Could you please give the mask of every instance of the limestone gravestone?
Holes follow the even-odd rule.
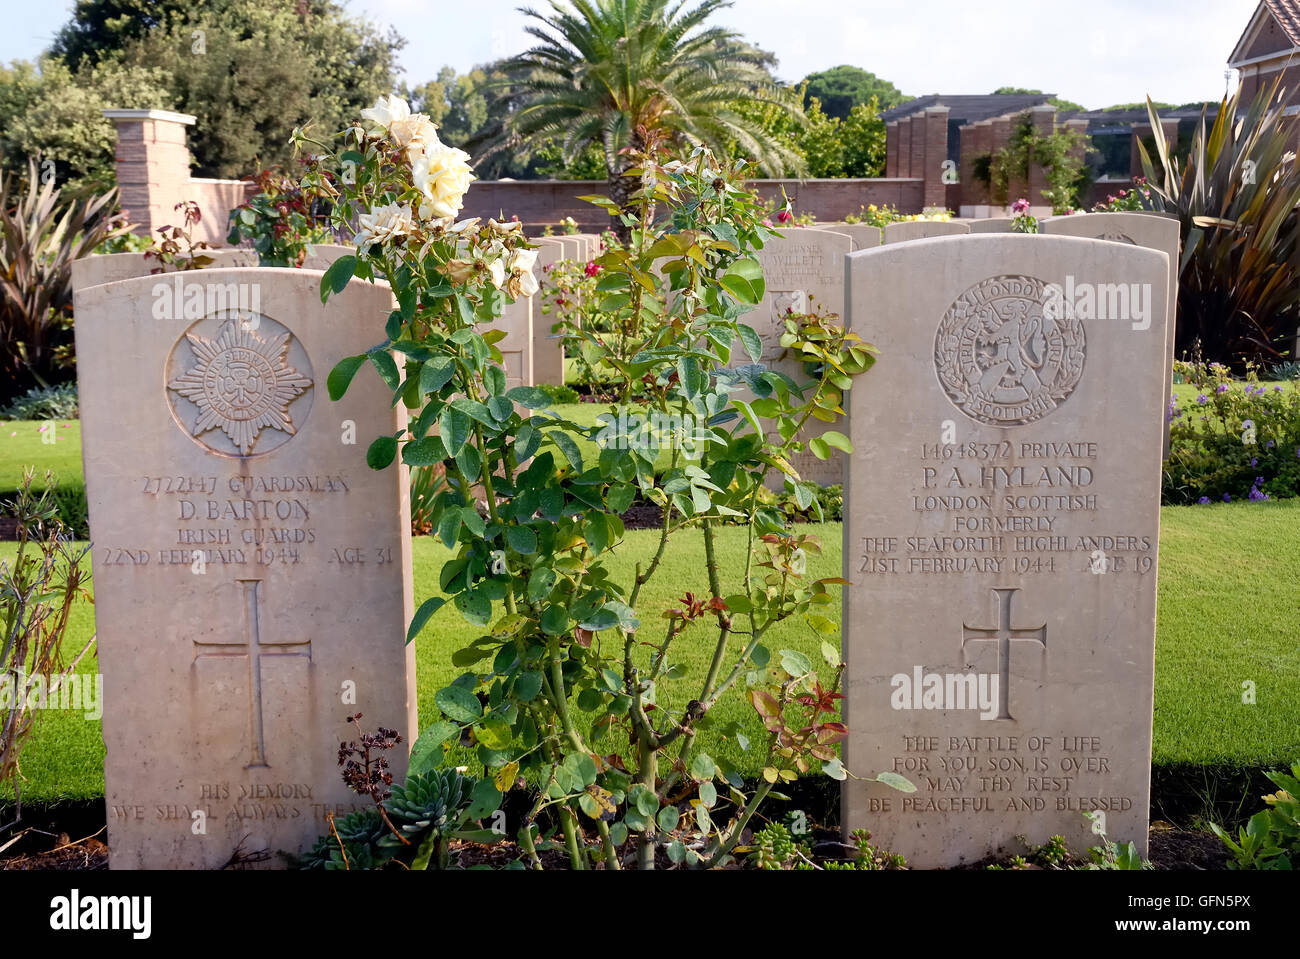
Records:
[[[883,244],[890,244],[926,238],[968,234],[971,229],[968,222],[958,221],[905,221],[887,224],[883,230]]]
[[[373,438],[401,430],[405,415],[378,377],[363,370],[342,402],[330,402],[324,381],[335,364],[380,342],[393,299],[387,287],[354,283],[323,307],[319,299],[320,272],[264,268],[196,271],[90,287],[75,293],[85,478],[92,538],[99,662],[107,689],[103,724],[108,840],[113,868],[220,868],[237,852],[269,855],[267,866],[285,865],[277,852],[302,853],[327,829],[326,817],[368,805],[340,781],[338,743],[357,737],[344,718],[360,711],[366,731],[391,726],[409,743],[417,725],[413,649],[403,643],[412,612],[409,509],[404,468],[368,469],[365,451]],[[405,772],[405,749],[389,755],[395,777]],[[231,306],[231,297],[257,308]]]
[[[1174,267],[1169,275],[1164,386],[1162,410],[1168,406],[1172,394],[1178,290],[1178,267],[1181,261],[1180,222],[1175,218],[1138,212],[1092,213],[1047,218],[1041,222],[1041,233],[1099,239],[1158,250],[1166,253]],[[1169,436],[1166,428],[1164,447],[1166,458],[1169,450]]]
[[[563,385],[565,373],[565,358],[563,340],[560,335],[552,332],[556,319],[556,312],[543,313],[542,308],[552,269],[563,258],[564,246],[557,238],[542,238],[537,240],[538,254],[534,267],[534,273],[542,289],[537,296],[539,302],[534,303],[532,322],[532,355],[534,383]]]
[[[71,272],[72,285],[74,292],[79,289],[152,274],[154,270],[167,273],[176,272],[174,267],[161,265],[157,259],[146,258],[142,251],[112,254],[95,254],[72,261]],[[201,255],[211,258],[212,262],[203,269],[254,267],[258,266],[258,256],[254,250],[242,248],[225,248],[201,251]]]
[[[507,300],[502,316],[496,321],[495,326],[507,335],[496,344],[503,356],[502,365],[506,374],[507,386],[512,389],[519,386],[532,386],[534,382],[533,357],[534,313],[538,308],[534,297],[521,296],[512,302]]]
[[[850,236],[853,241],[853,251],[875,248],[882,244],[882,233],[881,228],[864,224],[851,224],[839,223],[815,224],[811,229],[825,230]]]
[[[1164,356],[1168,260],[1164,253],[1083,239],[1008,234],[921,240],[849,257],[851,328],[878,348],[881,360],[851,389],[849,433],[855,448],[846,485],[844,614],[846,765],[856,776],[901,773],[919,788],[908,795],[874,782],[846,782],[843,795],[845,829],[868,828],[875,842],[920,867],[951,866],[1024,851],[1016,836],[1036,845],[1059,833],[1075,851],[1097,844],[1094,825],[1113,839],[1146,848],[1151,748]],[[1116,284],[1126,290],[1126,310],[1112,310],[1094,294]]]
[[[576,262],[586,262],[585,253],[587,247],[587,242],[576,235],[563,235],[557,237],[564,249],[564,259]]]
[[[842,323],[845,312],[845,264],[847,255],[853,251],[853,239],[847,235],[826,230],[786,229],[780,236],[769,239],[757,257],[764,271],[765,296],[757,309],[742,318],[758,334],[763,350],[761,362],[785,373],[801,385],[811,380],[800,362],[781,346],[780,339],[785,330],[784,317],[789,313],[835,314]],[[822,462],[809,452],[798,454],[792,464],[803,479],[825,486],[842,483],[843,455],[833,450],[831,458]],[[800,436],[805,442],[835,427],[810,418]],[[733,364],[744,364],[752,361],[738,344],[733,353]],[[769,486],[780,489],[784,484],[785,476],[774,470],[768,477]]]
[[[336,261],[344,255],[357,255],[355,246],[335,244],[314,244],[309,247],[301,269],[325,271]]]
[[[991,217],[989,218],[981,218],[965,221],[968,225],[971,233],[1001,233],[1012,232],[1012,227],[1015,219],[1008,217]]]

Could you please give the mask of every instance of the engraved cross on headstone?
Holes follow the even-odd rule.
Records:
[[[247,768],[267,767],[264,733],[261,668],[261,657],[270,655],[311,657],[311,640],[276,640],[264,639],[260,636],[259,619],[259,580],[238,580],[243,602],[244,639],[234,641],[194,641],[196,662],[200,656],[228,657],[233,656],[247,656],[249,663],[249,695],[250,761]]]
[[[962,650],[964,656],[967,644],[975,642],[996,642],[999,678],[999,713],[997,719],[1012,719],[1009,710],[1009,685],[1011,641],[1030,641],[1038,643],[1045,652],[1047,636],[1046,624],[1036,628],[1012,628],[1011,602],[1020,589],[993,589],[994,616],[998,626],[990,628],[974,628],[963,624]]]

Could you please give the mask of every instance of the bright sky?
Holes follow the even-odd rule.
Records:
[[[794,81],[816,70],[846,62],[868,69],[912,95],[988,93],[1002,85],[1041,89],[1094,108],[1151,97],[1175,103],[1217,98],[1223,94],[1225,61],[1255,9],[1257,0],[1090,0],[1084,4],[1054,0],[737,0],[719,21],[742,31],[751,41],[778,54],[782,79]],[[396,27],[409,42],[401,57],[406,80],[414,85],[432,78],[445,63],[459,70],[520,51],[530,44],[517,10],[526,0],[347,0],[349,11]],[[46,47],[73,7],[71,0],[0,0],[5,29],[0,35],[0,61],[33,58]],[[532,6],[547,10],[549,0],[527,0]]]

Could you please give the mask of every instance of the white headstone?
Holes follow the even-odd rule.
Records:
[[[111,282],[159,273],[169,273],[175,271],[175,267],[163,265],[156,258],[148,257],[141,251],[111,254],[94,254],[73,261],[71,269],[72,286],[74,291]],[[203,269],[254,267],[258,266],[258,256],[254,250],[243,248],[223,248],[199,251],[200,255],[213,260]]]
[[[946,221],[920,220],[916,221],[903,221],[887,224],[883,231],[883,241],[885,245],[920,239],[968,234],[971,228],[968,222],[952,220]]]
[[[1146,851],[1148,821],[1161,463],[1162,405],[1168,258],[1160,252],[1068,237],[1008,234],[923,240],[850,256],[851,328],[879,350],[879,361],[850,390],[852,458],[844,505],[844,612],[846,765],[856,776],[901,773],[919,788],[909,795],[856,779],[844,785],[844,827],[870,829],[875,845],[904,855],[916,867],[953,866],[1025,851],[1017,836],[1036,846],[1059,834],[1078,853],[1099,842],[1094,828]],[[1130,316],[1097,315],[1083,297],[1116,283],[1133,293]],[[1073,277],[1073,296],[1054,295]]]
[[[328,828],[326,818],[370,805],[343,785],[336,758],[340,741],[358,738],[344,717],[360,712],[365,729],[392,727],[409,743],[416,728],[414,649],[403,644],[412,609],[409,507],[405,466],[373,472],[365,461],[370,441],[402,430],[406,414],[374,371],[363,368],[342,401],[330,402],[324,381],[337,362],[381,343],[393,299],[387,287],[355,283],[322,306],[317,271],[261,268],[190,271],[87,287],[75,293],[84,468],[92,538],[99,665],[105,681],[104,741],[108,844],[113,868],[217,869],[236,855],[267,855],[266,867],[284,866],[280,853],[303,853]],[[406,748],[388,755],[395,777],[405,774]]]

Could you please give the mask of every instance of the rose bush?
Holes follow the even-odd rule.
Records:
[[[668,470],[655,471],[656,449],[604,429],[596,462],[585,459],[577,441],[597,433],[552,412],[544,389],[507,386],[495,323],[509,299],[530,294],[534,253],[518,223],[454,221],[472,177],[459,158],[434,146],[436,129],[389,97],[344,135],[338,161],[356,164],[337,196],[340,219],[355,211],[365,226],[355,256],[342,257],[322,277],[322,298],[338,293],[353,279],[388,278],[397,301],[382,344],[341,362],[327,377],[330,397],[339,398],[362,367],[370,367],[413,414],[405,431],[376,438],[366,453],[372,468],[445,466],[447,484],[431,505],[430,521],[452,553],[439,574],[443,595],[424,600],[409,627],[408,643],[448,604],[483,635],[451,658],[464,672],[434,697],[442,718],[423,731],[411,754],[412,777],[441,764],[448,743],[471,741],[486,772],[473,794],[473,819],[490,815],[521,777],[534,797],[516,832],[527,862],[541,869],[542,823],[555,822],[572,868],[620,868],[626,860],[651,869],[659,847],[676,863],[709,866],[727,862],[755,812],[779,784],[811,771],[847,778],[835,748],[846,731],[838,719],[841,656],[828,641],[820,668],[798,650],[769,650],[763,640],[775,624],[798,616],[828,636],[837,628],[825,614],[842,579],[808,580],[805,559],[819,549],[815,537],[795,534],[759,498],[768,472],[783,474],[787,493],[806,506],[816,492],[789,464],[809,418],[832,422],[842,414],[843,391],[873,363],[870,348],[826,316],[813,335],[790,334],[781,341],[807,364],[803,382],[762,366],[760,337],[741,317],[762,302],[765,286],[755,253],[769,237],[759,200],[744,187],[745,164],[723,168],[704,150],[670,167],[661,164],[653,136],[632,169],[640,184],[628,212],[606,198],[592,200],[622,219],[632,241],[599,256],[595,290],[609,329],[576,331],[596,368],[617,374],[612,412],[626,411],[635,386],[637,412],[697,424],[690,451],[675,447]],[[696,744],[720,699],[743,690],[766,731],[756,749],[762,774],[756,786]],[[662,568],[672,540],[701,536],[706,559],[699,586],[670,609],[644,608],[642,589]],[[625,537],[621,515],[636,497],[663,507],[654,557],[625,580],[615,576],[607,560]],[[723,590],[716,538],[718,524],[740,520],[750,531],[739,591]],[[686,636],[713,644],[707,673],[695,677],[673,653]],[[694,684],[695,695],[683,703],[656,694],[663,680]],[[850,449],[847,438],[831,430],[813,452]],[[907,780],[884,772],[875,779],[909,791]]]

